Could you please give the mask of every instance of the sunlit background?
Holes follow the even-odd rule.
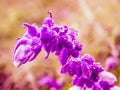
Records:
[[[83,50],[82,54],[87,53],[91,54],[95,57],[96,61],[101,63],[105,69],[115,74],[118,80],[115,84],[120,85],[120,0],[65,0],[1,0],[0,3],[0,90],[57,90],[44,84],[40,84],[40,83],[43,79],[43,77],[51,78],[57,81],[57,82],[61,88],[61,90],[68,90],[68,88],[72,86],[71,85],[72,78],[70,78],[68,74],[64,75],[60,74],[60,67],[61,67],[59,63],[58,57],[52,54],[50,56],[47,60],[44,59],[46,55],[47,54],[43,51],[41,52],[37,58],[33,61],[23,65],[21,67],[17,68],[13,65],[12,61],[14,49],[18,38],[22,36],[24,34],[25,30],[26,29],[21,26],[25,22],[32,24],[34,23],[36,24],[40,27],[41,26],[43,21],[48,15],[48,11],[51,11],[53,13],[53,17],[56,24],[61,25],[67,25],[72,28],[73,28],[78,31],[78,34],[79,40],[83,45]],[[107,66],[114,63],[115,66],[111,69]]]

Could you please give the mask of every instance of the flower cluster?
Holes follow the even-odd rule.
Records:
[[[28,28],[27,29],[26,33],[22,36],[24,37],[19,38],[14,52],[14,56],[13,61],[16,66],[19,66],[29,61],[32,61],[38,54],[41,50],[41,48],[45,48],[44,49],[47,53],[46,57],[45,58],[47,59],[51,51],[52,52],[56,54],[56,55],[60,57],[60,61],[61,65],[65,65],[66,64],[69,57],[71,56],[77,58],[75,57],[79,57],[79,54],[82,49],[82,45],[77,41],[77,32],[74,30],[67,27],[69,26],[59,26],[55,25],[53,19],[52,20],[52,15],[49,11],[50,16],[44,20],[43,24],[40,28],[35,25],[31,25],[26,23],[22,25]]]
[[[83,50],[82,49],[82,45],[77,41],[77,36],[76,38],[77,34],[76,31],[69,28],[67,27],[69,26],[59,26],[55,25],[53,20],[52,17],[51,13],[50,12],[50,17],[46,18],[43,23],[43,24],[40,29],[41,31],[41,42],[44,49],[47,53],[46,59],[47,58],[48,58],[50,52],[55,52],[56,55],[59,56],[61,65],[65,65],[67,61],[70,56],[77,57],[79,57],[79,51]]]
[[[62,67],[61,72],[62,73],[66,73],[68,72],[70,76],[74,76],[73,83],[73,85],[80,86],[78,87],[85,88],[92,88],[92,90],[110,90],[110,88],[114,86],[114,82],[116,81],[116,77],[110,73],[106,72],[105,71],[99,63],[95,63],[94,61],[95,61],[93,57],[87,54],[83,55],[85,56],[81,56],[83,57],[76,60],[75,59],[71,60],[65,65]],[[106,73],[109,76],[105,77]]]
[[[114,82],[116,81],[116,77],[112,74],[108,72],[105,71],[99,63],[96,63],[94,58],[90,55],[86,54],[81,57],[80,54],[80,53],[82,50],[82,45],[77,39],[77,32],[73,29],[72,29],[65,25],[66,26],[61,26],[55,25],[55,24],[52,17],[52,13],[50,11],[49,14],[50,16],[44,20],[43,24],[40,28],[35,25],[31,25],[26,23],[22,25],[25,27],[27,27],[27,30],[23,37],[19,38],[14,53],[13,61],[16,66],[19,66],[29,61],[31,61],[35,59],[35,58],[40,52],[42,48],[47,52],[46,58],[46,60],[51,52],[58,56],[60,60],[59,60],[62,67],[61,69],[61,73],[66,73],[68,72],[70,76],[74,78],[73,81],[73,85],[78,86],[85,89],[88,88],[94,90],[110,90],[110,88],[114,86]],[[105,76],[108,75],[108,77]]]

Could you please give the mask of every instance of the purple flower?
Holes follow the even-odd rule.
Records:
[[[105,67],[107,70],[112,69],[114,69],[116,66],[118,62],[119,61],[115,58],[111,56],[112,57],[108,57],[105,62]]]
[[[58,39],[56,38],[57,34],[56,31],[54,31],[50,29],[49,28],[49,27],[44,26],[42,27],[41,28],[41,42],[44,49],[47,53],[46,58],[47,59],[50,53],[50,52],[54,52],[56,50]]]
[[[77,38],[76,39],[77,34],[75,30],[71,29],[67,26],[66,25],[62,26],[58,26],[54,24],[54,22],[52,18],[52,14],[53,13],[49,12],[49,17],[44,20],[43,25],[39,28],[35,25],[31,25],[26,23],[22,25],[27,28],[27,30],[23,37],[19,38],[14,52],[13,63],[17,66],[19,66],[29,61],[31,61],[37,57],[35,56],[37,56],[43,47],[47,54],[45,58],[47,59],[49,55],[51,52],[57,54],[55,55],[59,56],[61,65],[65,65],[68,61],[68,59],[70,56],[75,57],[73,58],[79,57],[79,53],[82,49],[82,45],[78,43]]]
[[[69,38],[65,37],[59,37],[59,40],[62,45],[66,48],[71,49],[73,48],[73,46],[72,42],[67,40]]]
[[[49,31],[49,27],[45,26],[42,26],[41,29],[41,41],[44,43],[46,43],[55,38],[57,34],[56,31],[50,30]]]
[[[69,68],[68,72],[70,76],[72,76],[76,74],[76,65],[77,63],[73,61],[70,61],[69,64]]]
[[[44,20],[43,24],[49,26],[47,27],[52,27],[54,24],[54,22],[52,18],[52,13],[50,11],[48,12],[50,16]]]
[[[18,39],[18,42],[15,49],[14,53],[13,62],[15,65],[15,66],[19,67],[21,65],[29,61],[32,61],[38,54],[41,50],[41,44],[40,37],[39,28],[38,30],[37,26],[28,24],[24,23],[26,24],[22,24],[26,27],[27,27],[27,30],[23,37]]]
[[[38,37],[39,39],[40,36],[39,29],[36,25],[32,25],[25,23],[22,25],[27,28],[26,35],[31,36],[31,38],[34,37]]]
[[[50,76],[46,76],[42,77],[40,80],[39,78],[38,85],[41,87],[48,87],[50,90],[50,88],[54,88],[54,90],[61,90],[62,86],[62,85],[58,83],[58,81],[54,78]]]
[[[85,78],[83,77],[76,77],[73,81],[73,85],[79,86],[80,87],[84,87],[85,82]]]
[[[97,81],[101,79],[99,75],[102,71],[103,73],[103,69],[101,65],[97,63],[95,63],[95,61],[93,57],[90,55],[86,54],[84,55],[80,58],[79,58],[76,60],[74,60],[75,58],[68,61],[67,64],[64,65],[61,70],[61,73],[66,73],[68,72],[70,76],[73,76],[74,77],[73,81],[73,85],[76,85],[82,88],[92,88]]]
[[[61,69],[61,73],[67,73],[68,72],[70,76],[77,75],[77,76],[81,76],[82,75],[81,62],[79,61],[69,61],[68,63],[64,65]]]
[[[94,58],[91,55],[87,54],[86,54],[81,57],[80,58],[80,53],[82,50],[82,45],[79,41],[78,43],[77,34],[77,32],[73,29],[72,29],[67,26],[66,25],[62,26],[55,25],[55,24],[52,17],[52,13],[50,11],[49,13],[49,17],[44,20],[43,24],[39,29],[36,25],[24,24],[22,25],[25,27],[27,27],[27,30],[23,37],[19,38],[14,52],[13,63],[17,66],[19,66],[29,61],[31,61],[35,59],[36,57],[40,52],[43,47],[47,54],[45,58],[47,59],[50,53],[55,53],[59,58],[61,66],[62,64],[61,73],[68,73],[71,77],[75,78],[73,80],[73,85],[75,85],[85,89],[90,88],[93,90],[110,90],[114,85],[115,80],[116,82],[116,77],[113,75],[105,71],[102,66],[98,63],[96,63]],[[39,84],[46,85],[49,87],[53,87],[57,90],[61,90],[59,88],[59,86],[55,80],[49,77],[41,79],[43,80],[41,81],[43,82],[39,81]],[[107,77],[105,76],[108,75]]]
[[[82,74],[82,68],[81,70],[82,66],[81,68],[81,63],[82,62],[78,61],[75,66],[76,68],[75,73],[77,77],[80,77]]]
[[[76,58],[79,57],[80,53],[78,50],[72,49],[70,50],[69,51],[72,57]]]
[[[103,90],[100,86],[96,85],[94,85],[92,89],[93,90]]]
[[[76,43],[75,44],[75,50],[80,51],[82,50],[82,44],[78,42]]]
[[[110,90],[111,87],[113,87],[113,85],[111,85],[106,81],[100,81],[100,83],[99,81],[100,85],[103,89],[104,90]]]
[[[70,57],[68,49],[64,48],[63,48],[60,54],[60,61],[61,65],[65,65],[67,62],[69,55]]]
[[[90,55],[88,54],[84,54],[86,55],[82,56],[81,60],[84,61],[89,64],[94,64],[92,63],[96,60]]]

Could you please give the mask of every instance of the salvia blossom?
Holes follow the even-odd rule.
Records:
[[[110,87],[111,89],[114,85],[114,82],[117,80],[115,76],[113,74],[106,71],[105,71],[99,63],[95,63],[95,61],[93,57],[87,54],[86,54],[77,60],[70,60],[67,64],[62,67],[61,72],[62,73],[66,73],[68,72],[71,77],[72,75],[74,79],[73,80],[73,85],[79,86],[80,87],[84,89],[85,87],[86,89],[87,90],[91,88],[94,90],[110,90]]]
[[[32,61],[38,54],[41,50],[41,46],[40,33],[37,32],[39,32],[39,28],[37,26],[33,25],[31,25],[26,23],[22,25],[27,28],[27,30],[25,34],[24,33],[23,37],[20,38],[19,37],[18,42],[15,49],[14,53],[13,62],[16,66],[20,66],[20,65],[25,63],[29,61]]]
[[[82,45],[77,41],[77,36],[76,38],[77,32],[75,30],[67,28],[69,27],[67,26],[58,26],[54,24],[54,21],[53,21],[51,12],[49,12],[50,16],[44,20],[43,24],[40,28],[35,25],[32,24],[32,25],[25,23],[22,25],[27,28],[27,30],[23,37],[19,38],[14,53],[13,61],[16,66],[19,66],[29,61],[32,61],[38,55],[41,50],[41,48],[45,48],[44,49],[47,53],[46,57],[45,58],[47,59],[50,53],[50,52],[54,52],[56,55],[60,57],[60,61],[61,65],[65,65],[67,61],[70,56],[77,57],[79,57],[79,51],[83,50],[82,49]]]
[[[62,26],[55,25],[55,24],[52,17],[52,13],[50,11],[49,14],[50,16],[44,20],[42,25],[40,28],[35,25],[32,24],[32,25],[26,23],[22,25],[25,27],[27,27],[27,30],[23,37],[19,38],[14,53],[13,61],[16,66],[19,66],[27,62],[34,60],[36,57],[40,52],[42,48],[46,51],[47,54],[45,58],[47,59],[50,53],[53,53],[58,56],[60,60],[59,60],[62,67],[61,69],[61,73],[68,73],[72,78],[73,76],[73,85],[75,86],[74,88],[78,87],[85,90],[109,90],[113,87],[115,86],[114,83],[116,81],[116,77],[112,74],[105,71],[104,68],[99,64],[101,63],[96,63],[94,58],[91,55],[87,54],[81,56],[80,53],[82,50],[82,44],[78,41],[77,36],[77,32],[73,29],[72,29],[67,26],[66,25]],[[73,88],[69,89],[72,90],[73,90]],[[106,77],[106,75],[108,76],[110,77]],[[49,84],[52,85],[54,84]]]

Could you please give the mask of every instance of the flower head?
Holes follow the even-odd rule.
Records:
[[[52,13],[50,11],[49,14],[50,16],[43,21],[43,25],[39,28],[35,25],[31,25],[26,23],[22,25],[25,27],[27,27],[27,30],[23,37],[19,38],[14,52],[13,63],[17,66],[19,66],[29,61],[30,61],[34,60],[41,50],[43,47],[47,54],[45,58],[47,59],[50,53],[55,53],[55,55],[59,56],[60,62],[60,63],[62,66],[61,73],[68,73],[71,77],[75,78],[73,80],[73,85],[77,86],[78,87],[83,88],[85,89],[90,88],[93,90],[110,90],[114,85],[115,80],[116,82],[116,77],[110,73],[106,72],[100,64],[101,63],[96,63],[94,58],[91,55],[87,54],[86,54],[81,57],[80,58],[80,53],[82,50],[82,44],[80,43],[79,42],[77,38],[77,32],[73,29],[72,29],[67,26],[66,25],[62,26],[55,25],[55,24],[52,17]],[[54,79],[53,79],[49,77],[42,79],[42,83],[40,80],[39,84],[45,84],[51,87],[54,87],[58,90],[59,86]],[[74,86],[73,88],[69,89],[71,90],[74,89]],[[75,86],[75,89],[79,89],[80,88],[76,88]]]
[[[23,37],[18,39],[18,42],[15,49],[14,53],[13,62],[17,67],[27,62],[28,61],[32,61],[38,54],[41,50],[41,46],[40,35],[38,28],[34,25],[32,25],[25,23],[26,24],[22,24],[26,27],[27,27],[27,30]]]

